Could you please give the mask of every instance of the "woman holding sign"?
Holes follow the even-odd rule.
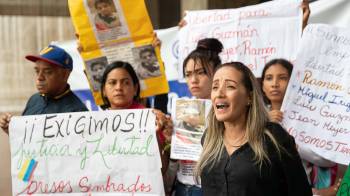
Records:
[[[218,40],[213,38],[208,38],[200,40],[199,39],[196,49],[191,52],[185,59],[183,65],[184,75],[189,89],[192,95],[193,96],[199,99],[210,99],[211,84],[214,70],[221,62],[220,58],[218,54],[222,51],[223,47],[222,43]],[[199,196],[203,195],[201,188],[199,184],[195,182],[193,173],[196,162],[187,160],[178,160],[179,166],[177,173],[177,180],[175,184],[175,196]],[[192,125],[193,127],[197,125],[194,117],[190,118],[186,117],[188,118],[184,118],[185,123]]]
[[[210,195],[248,196],[252,195],[261,196],[300,196],[313,195],[295,145],[294,139],[278,124],[269,122],[268,115],[265,109],[256,79],[248,67],[239,62],[231,62],[219,66],[214,73],[211,94],[211,98],[213,107],[209,115],[209,123],[206,134],[203,138],[203,151],[196,167],[196,176],[201,178],[202,187],[204,195]]]
[[[269,116],[271,121],[278,123],[282,122],[283,118],[283,113],[280,109],[283,101],[290,77],[292,72],[293,66],[290,62],[284,59],[273,59],[265,65],[262,74],[261,82],[262,90],[264,95],[265,101],[268,105],[269,109]],[[337,189],[339,186],[339,182],[335,184],[336,180],[337,170],[337,164],[322,158],[311,151],[300,147],[298,149],[299,153],[304,160],[303,161],[307,171],[311,185],[314,187],[313,192],[318,195],[336,195]]]
[[[139,80],[133,68],[129,63],[120,61],[116,61],[108,65],[107,66],[103,74],[101,84],[101,93],[104,104],[102,108],[111,110],[126,109],[144,109],[145,107],[138,102],[140,98],[140,85]],[[162,151],[168,145],[170,145],[170,142],[173,126],[172,122],[170,118],[160,111],[154,109],[153,111],[156,116],[157,132],[157,136],[159,147],[162,152],[162,170],[165,170],[166,167],[167,169],[168,159],[169,156]]]

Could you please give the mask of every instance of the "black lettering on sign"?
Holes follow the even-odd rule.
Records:
[[[80,116],[76,122],[75,121],[74,131],[76,134],[80,134],[84,132],[85,127],[85,123],[83,123],[79,124],[80,120],[87,118],[85,116],[81,116],[81,118]],[[79,131],[77,128],[79,128],[82,127]]]
[[[129,132],[133,130],[134,128],[134,123],[132,122],[130,122],[130,120],[134,120],[135,118],[135,113],[132,112],[128,114],[125,119],[125,124],[129,126],[128,127],[127,129],[121,129],[121,131],[125,132]]]
[[[54,126],[50,125],[47,124],[49,124],[48,120],[52,119],[58,116],[56,115],[50,115],[45,116],[44,124],[43,133],[43,137],[46,138],[51,138],[55,136],[55,134],[51,134],[47,133],[49,129],[50,129]]]
[[[113,132],[115,132],[119,129],[121,122],[121,117],[119,114],[117,115],[113,118],[112,127]]]

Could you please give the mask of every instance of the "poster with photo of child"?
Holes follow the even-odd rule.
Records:
[[[90,83],[91,90],[95,101],[97,105],[102,105],[103,101],[99,88],[100,83],[98,79],[97,68],[90,69],[94,60],[104,56],[108,64],[117,61],[122,61],[129,62],[138,73],[140,80],[140,98],[167,93],[169,89],[168,81],[165,75],[164,66],[161,59],[160,50],[159,46],[152,47],[151,45],[156,38],[153,29],[144,0],[68,0],[69,8],[77,36],[78,34],[81,50],[80,54],[85,63],[85,67]],[[105,19],[105,23],[100,21]]]
[[[85,5],[87,8],[90,21],[93,24],[96,37],[100,42],[115,40],[121,39],[122,38],[129,37],[129,32],[122,13],[122,10],[119,4],[119,1],[109,0],[85,0]]]
[[[108,64],[107,59],[104,55],[103,57],[95,58],[96,59],[91,59],[85,62],[87,69],[87,74],[89,81],[89,82],[93,89],[93,91],[100,91],[100,88],[102,80],[103,73],[107,64]]]
[[[132,51],[134,59],[136,63],[134,68],[140,80],[144,80],[147,79],[161,76],[160,66],[154,49],[152,45],[143,45],[145,46],[136,47],[132,48]]]

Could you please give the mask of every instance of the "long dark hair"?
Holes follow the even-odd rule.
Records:
[[[288,73],[289,78],[290,78],[292,73],[293,67],[292,62],[291,64],[288,60],[281,58],[277,59],[273,59],[271,60],[267,63],[266,64],[263,69],[261,78],[260,83],[261,90],[263,95],[264,101],[266,104],[270,104],[270,100],[267,97],[263,90],[263,83],[265,79],[266,71],[273,65],[279,64],[280,65],[286,69]]]
[[[107,65],[102,77],[101,86],[100,90],[102,98],[104,104],[100,107],[104,109],[110,107],[110,103],[108,99],[104,95],[104,87],[106,83],[107,77],[110,72],[115,69],[121,69],[119,68],[126,70],[131,77],[134,86],[137,85],[137,89],[136,94],[133,98],[134,101],[139,101],[140,97],[140,83],[135,71],[131,65],[127,62],[120,61],[116,61],[112,63]]]
[[[208,75],[210,69],[214,70],[217,66],[221,64],[221,60],[219,56],[219,53],[223,51],[223,46],[221,42],[218,39],[214,38],[206,38],[198,41],[196,49],[191,52],[185,59],[183,63],[183,73],[185,76],[185,69],[188,62],[191,59],[195,61],[195,65],[198,62],[202,65],[206,75]]]

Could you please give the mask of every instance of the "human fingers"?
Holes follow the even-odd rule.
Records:
[[[2,129],[6,128],[6,122],[7,122],[5,114],[4,116],[3,114],[0,118],[0,126]]]
[[[278,123],[282,121],[283,119],[283,113],[281,111],[277,110],[273,110],[269,112],[269,116],[271,121],[274,122]]]
[[[159,110],[157,109],[152,109],[152,112],[155,114],[156,118],[157,131],[158,131],[163,128],[164,124],[165,114]]]
[[[185,26],[186,24],[187,26],[187,23],[184,19],[185,15],[186,17],[187,12],[185,12],[184,11],[183,16],[179,23],[178,22],[178,27],[181,28]]]
[[[6,113],[0,116],[0,128],[2,128],[5,133],[8,133],[8,129],[10,120],[12,116],[11,114],[7,113]]]
[[[77,49],[79,53],[82,53],[83,52],[83,48],[80,41],[78,40],[76,44],[77,44]]]
[[[8,113],[5,113],[1,115],[0,120],[3,124],[9,123],[10,119],[11,119],[12,115]]]
[[[187,26],[187,22],[183,19],[182,18],[178,24],[179,28],[181,28],[185,26],[186,24]]]
[[[159,47],[157,46],[161,47],[161,41],[158,37],[156,33],[154,31],[153,35],[152,46],[155,47]]]
[[[303,11],[303,15],[302,28],[304,29],[308,23],[308,20],[311,13],[308,0],[303,0],[303,1],[300,7],[301,7],[302,11]]]

